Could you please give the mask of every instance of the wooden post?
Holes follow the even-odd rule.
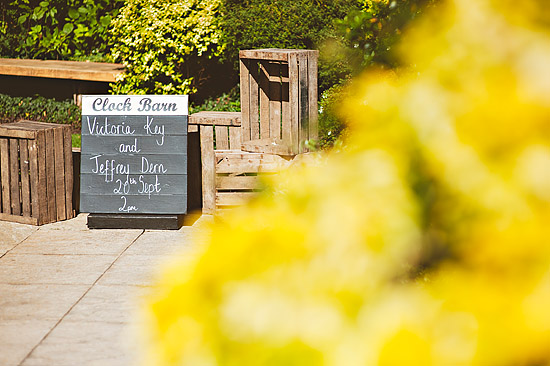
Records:
[[[251,132],[250,123],[250,74],[248,66],[250,60],[246,60],[240,59],[240,84],[241,112],[242,116],[241,125],[241,130],[242,142],[251,140],[250,130]]]
[[[30,200],[31,196],[29,177],[29,163],[28,144],[28,140],[24,139],[20,139],[20,155],[21,177],[21,186],[22,208],[22,212],[23,216],[31,217],[31,204]]]
[[[19,216],[21,213],[20,197],[19,182],[19,162],[18,143],[18,139],[10,138],[9,141],[10,155],[9,159],[10,169],[10,183],[11,205],[11,210],[13,215]]]
[[[214,150],[213,131],[213,127],[201,125],[200,128],[201,150],[202,176],[203,213],[212,214],[215,210],[215,163]]]
[[[227,126],[215,126],[215,133],[216,149],[219,150],[225,150],[229,149],[229,145],[228,128]]]
[[[289,64],[289,91],[290,113],[290,119],[285,127],[289,129],[290,139],[290,149],[295,154],[299,154],[299,126],[300,120],[299,91],[300,93],[299,84],[299,77],[298,58],[296,54],[289,54],[288,60]]]
[[[260,68],[259,77],[259,109],[260,127],[260,131],[259,138],[261,139],[270,138],[270,95],[268,95],[269,91],[269,69],[267,61],[260,61],[259,64]]]
[[[317,74],[318,66],[318,53],[315,51],[309,51],[308,54],[308,66],[307,73],[308,71],[309,112],[309,139],[312,140],[318,141],[318,78]]]
[[[73,201],[72,196],[74,180],[73,175],[73,164],[72,143],[71,128],[67,126],[64,130],[65,137],[64,138],[64,145],[63,149],[64,153],[64,161],[65,165],[64,168],[65,188],[66,192],[65,195],[66,203],[65,201],[66,218],[69,219],[74,217],[73,205],[72,204]]]
[[[10,176],[9,159],[8,138],[0,138],[0,153],[1,175],[2,206],[2,212],[6,214],[11,214],[11,207],[10,184]]]
[[[268,64],[268,68],[267,70],[270,76],[274,78],[270,78],[269,87],[269,100],[270,106],[269,110],[270,116],[269,115],[270,125],[270,138],[281,139],[281,85],[282,83],[280,73],[280,63],[272,63],[274,62]]]

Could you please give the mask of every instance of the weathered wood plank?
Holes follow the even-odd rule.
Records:
[[[215,141],[216,149],[229,149],[229,144],[228,127],[226,126],[215,126]]]
[[[28,140],[24,139],[21,139],[19,145],[20,143],[20,155],[21,177],[21,189],[22,211],[23,216],[31,216],[31,193],[30,189],[29,172],[29,164],[30,166],[28,147]]]
[[[318,51],[310,51],[308,54],[308,89],[309,93],[308,95],[309,99],[308,103],[309,107],[309,139],[318,140]]]
[[[11,202],[10,179],[9,150],[9,142],[8,138],[0,138],[0,163],[1,167],[0,171],[1,177],[2,204],[2,212],[6,214],[11,214]]]
[[[115,82],[117,76],[124,72],[124,68],[123,64],[71,61],[41,60],[29,59],[0,59],[0,74],[7,75],[68,79],[109,82]]]
[[[56,191],[55,187],[56,183],[55,176],[55,168],[54,133],[53,129],[49,129],[45,131],[46,140],[45,138],[46,162],[46,174],[47,196],[48,218],[48,222],[55,222],[57,217],[56,202]]]
[[[37,140],[30,140],[28,144],[30,164],[29,163],[30,173],[30,181],[31,203],[31,214],[32,218],[38,220],[39,216],[39,182],[38,161],[38,157]]]
[[[291,138],[291,115],[290,100],[289,91],[290,83],[286,82],[281,85],[281,114],[282,112],[281,121],[281,137],[285,145],[291,146],[292,141]],[[288,79],[289,67],[281,67],[281,74],[284,78],[285,75]]]
[[[283,157],[275,154],[263,153],[255,153],[245,152],[237,150],[214,150],[216,161],[226,158],[240,160],[244,159],[257,160],[271,161],[278,162],[287,162],[291,159],[286,159]]]
[[[142,174],[116,175],[115,180],[109,184],[110,190],[106,189],[105,177],[95,174],[85,173],[81,175],[81,187],[80,192],[84,194],[100,194],[104,193],[108,195],[116,194],[121,195],[125,194],[130,195],[140,194],[149,197],[155,197],[161,195],[186,195],[187,174],[174,175]],[[130,184],[134,179],[135,183]]]
[[[270,172],[276,172],[288,166],[288,161],[276,155],[270,156],[266,154],[263,159],[252,156],[255,154],[250,154],[250,156],[243,157],[239,157],[236,155],[228,155],[218,160],[217,158],[216,167],[216,174],[232,174],[237,175],[249,173]],[[272,157],[274,157],[280,158],[278,159]]]
[[[35,131],[29,130],[17,129],[11,128],[10,124],[6,124],[4,125],[0,125],[0,136],[5,137],[12,138],[33,139],[35,138]]]
[[[276,76],[275,80],[270,80],[269,86],[270,106],[269,110],[270,114],[269,118],[270,122],[270,132],[269,137],[277,139],[281,139],[281,109],[282,105],[281,101],[282,91],[282,82],[280,74],[280,70],[281,66],[279,63],[269,63],[268,70],[271,76]]]
[[[299,153],[299,131],[300,119],[299,96],[299,76],[298,59],[296,54],[291,54],[289,57],[289,76],[290,80],[289,85],[289,96],[290,118],[290,144],[292,152],[296,154]],[[288,126],[282,125],[285,129]]]
[[[132,115],[128,116],[122,115],[111,116],[103,115],[83,115],[81,120],[82,124],[81,134],[84,136],[93,135],[110,138],[114,136],[141,137],[146,137],[151,136],[153,132],[158,138],[160,144],[162,141],[162,136],[174,136],[187,135],[187,127],[185,123],[187,116],[164,116],[158,115],[150,116]]]
[[[37,148],[38,176],[39,215],[39,225],[49,222],[48,207],[48,186],[47,172],[46,165],[46,131],[39,131],[36,140],[37,144]]]
[[[309,151],[305,145],[304,142],[309,139],[309,107],[308,84],[308,59],[307,54],[303,53],[298,56],[299,80],[299,138],[298,136],[299,144],[299,152],[301,153]]]
[[[216,125],[237,126],[241,126],[242,112],[232,112],[210,111],[202,111],[189,115],[189,125]]]
[[[259,74],[259,108],[260,130],[259,134],[260,138],[270,138],[270,94],[269,96],[270,88],[270,84],[268,76],[267,78],[269,63],[260,61],[259,64],[261,72]]]
[[[275,154],[289,156],[294,155],[291,150],[289,146],[285,144],[282,140],[273,138],[267,138],[265,139],[253,140],[246,142],[241,145],[241,150],[248,152],[257,153]]]
[[[203,212],[211,214],[215,211],[215,159],[214,150],[213,131],[213,127],[209,126],[200,126],[201,151],[202,179]]]
[[[249,60],[240,59],[240,88],[241,110],[241,131],[242,141],[247,141],[251,139],[250,130],[250,79]]]
[[[33,217],[14,215],[9,214],[5,213],[0,213],[0,220],[3,221],[7,221],[24,224],[31,225],[38,225],[38,219]]]
[[[239,53],[239,57],[249,59],[267,60],[284,61],[288,61],[289,54],[294,54],[301,51],[294,49],[258,49],[254,50],[241,50]]]
[[[65,172],[64,155],[63,151],[64,145],[63,139],[64,139],[63,129],[61,127],[53,129],[54,135],[54,158],[55,160],[54,165],[55,177],[56,217],[56,221],[66,220],[66,212],[65,205],[66,201],[65,192],[66,194],[64,174]]]
[[[142,208],[150,206],[151,201],[147,195],[108,195],[103,193],[97,195],[89,194],[81,196],[81,207],[86,207],[87,211],[107,213],[149,213]],[[154,199],[157,206],[155,214],[185,214],[187,211],[187,195],[157,195]],[[87,212],[83,210],[82,212]]]
[[[218,191],[223,190],[253,190],[258,189],[259,185],[259,180],[258,176],[222,176],[218,175],[216,178],[216,187]]]
[[[187,174],[187,163],[186,154],[181,153],[179,154],[155,154],[144,156],[142,155],[137,157],[128,155],[106,154],[81,154],[81,173],[95,173],[101,170],[101,166],[112,166],[112,164],[120,164],[129,166],[129,174],[143,174],[163,171],[167,174]]]
[[[241,145],[241,129],[236,127],[229,127],[229,149],[239,149]]]
[[[260,135],[259,116],[259,68],[258,63],[253,60],[250,60],[249,68],[250,72],[250,109],[249,113],[250,117],[250,139],[253,140],[258,139]]]
[[[242,205],[246,203],[258,194],[255,192],[218,192],[216,196],[216,206],[233,206]]]
[[[85,153],[110,154],[122,154],[126,153],[131,154],[137,153],[142,154],[185,154],[187,150],[186,136],[164,136],[163,143],[161,146],[154,138],[146,137],[120,136],[112,136],[108,138],[101,136],[82,135],[82,145],[86,146]]]
[[[20,191],[19,182],[19,174],[20,170],[19,159],[19,151],[18,153],[19,146],[18,139],[10,138],[9,140],[10,156],[9,160],[10,168],[10,187],[11,207],[11,211],[13,215],[21,215]]]
[[[70,219],[74,217],[73,204],[73,187],[74,183],[73,172],[73,159],[72,150],[71,129],[67,127],[63,129],[64,133],[63,143],[64,163],[65,194],[66,201],[65,202],[66,218]]]

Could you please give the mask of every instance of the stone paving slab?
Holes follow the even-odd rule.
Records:
[[[37,226],[19,224],[15,223],[0,221],[0,258],[22,241],[34,232],[38,230]]]
[[[119,285],[142,286],[152,286],[157,273],[157,269],[170,260],[170,259],[165,256],[157,255],[127,255],[125,254],[120,257],[98,282],[98,285]]]
[[[82,297],[90,287],[87,285],[63,285],[21,284],[16,285],[8,284],[0,284],[0,322],[7,320],[59,320],[69,311],[74,304],[75,299]]]
[[[10,254],[63,254],[86,255],[117,255],[123,252],[130,244],[142,234],[142,230],[117,230],[116,233],[111,230],[64,231],[59,229],[53,236],[52,231],[44,230],[40,230],[25,240],[11,251]]]
[[[39,343],[43,338],[56,324],[58,320],[43,321],[19,319],[17,320],[2,320],[0,323],[0,365],[5,366],[19,366],[33,347]]]
[[[26,366],[74,366],[78,365],[95,366],[129,366],[138,364],[131,352],[131,340],[128,336],[129,326],[120,323],[98,322],[69,321],[63,320],[33,352],[21,365]]]
[[[13,254],[9,253],[2,257],[0,268],[0,283],[9,284],[83,284],[92,285],[117,258],[111,255],[52,255],[30,254]]]
[[[139,331],[139,320],[135,315],[140,301],[148,292],[153,290],[154,279],[160,265],[175,258],[183,258],[194,255],[195,249],[205,242],[194,235],[213,221],[212,216],[202,216],[190,226],[185,226],[178,230],[89,230],[86,225],[86,215],[82,214],[73,219],[39,227],[0,221],[0,366],[30,366],[99,365],[103,366],[136,365],[136,352],[132,342]]]
[[[74,307],[64,320],[76,322],[83,322],[90,321],[129,324],[133,322],[137,322],[136,315],[138,306],[146,295],[152,290],[148,287],[121,285],[103,285],[95,284],[90,290]]]

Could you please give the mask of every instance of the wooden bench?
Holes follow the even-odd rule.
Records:
[[[71,88],[66,93],[73,97],[76,103],[79,104],[79,95],[90,93],[103,93],[108,91],[108,83],[115,82],[118,76],[122,74],[126,68],[121,64],[93,62],[66,61],[48,60],[22,59],[0,59],[0,76],[8,79],[2,81],[2,92],[18,91],[22,89],[30,89],[28,94],[33,95],[44,89],[55,91],[56,89]],[[54,79],[58,82],[64,82],[59,86],[51,86],[51,80],[46,82],[47,79]],[[30,86],[20,86],[25,82],[29,82]],[[20,78],[29,78],[29,80],[23,80]]]
[[[124,71],[124,66],[120,64],[91,62],[67,61],[24,59],[0,59],[0,74],[5,75],[51,78],[81,80],[109,82],[115,82],[117,77]]]

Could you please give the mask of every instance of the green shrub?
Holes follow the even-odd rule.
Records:
[[[223,47],[220,42],[219,15],[218,11],[221,0],[127,0],[118,17],[113,21],[112,36],[117,42],[112,53],[115,61],[125,63],[127,70],[120,81],[112,86],[114,93],[143,94],[147,93],[166,94],[187,94],[195,92],[218,62],[212,58],[221,54]]]
[[[65,101],[59,101],[38,96],[33,98],[27,97],[13,97],[6,95],[0,94],[0,122],[4,123],[9,122],[14,122],[21,119],[25,119],[44,122],[63,124],[69,124],[76,128],[80,128],[81,124],[81,113],[80,108],[69,100]]]
[[[223,58],[235,64],[238,59],[238,50],[243,49],[272,48],[311,49],[318,49],[326,42],[335,37],[334,20],[342,18],[352,10],[359,8],[359,2],[355,0],[320,0],[316,1],[302,0],[225,0],[222,9],[223,31],[221,39],[226,48]],[[321,91],[325,90],[347,76],[349,72],[339,60],[329,59],[321,55],[319,65],[319,86]]]
[[[241,112],[240,95],[239,87],[235,87],[227,93],[223,93],[217,97],[212,97],[205,100],[199,105],[190,105],[190,114],[195,113],[202,111],[213,111],[236,112]]]
[[[55,59],[85,59],[104,60],[109,53],[108,28],[113,16],[116,16],[119,7],[123,4],[124,0],[15,0],[7,5],[0,7],[1,14],[0,29],[0,55],[5,57]]]
[[[390,68],[399,67],[399,62],[394,52],[394,46],[409,23],[420,15],[426,7],[433,4],[438,0],[363,0],[360,9],[353,10],[342,19],[336,21],[336,28],[339,34],[344,40],[347,47],[343,49],[338,49],[336,53],[329,55],[333,57],[345,57],[348,63],[348,67],[357,73],[374,64]]]
[[[346,126],[342,118],[339,116],[338,109],[346,98],[346,87],[343,85],[336,85],[322,93],[320,97],[319,106],[319,148],[324,149],[329,148],[335,145],[342,135]]]

